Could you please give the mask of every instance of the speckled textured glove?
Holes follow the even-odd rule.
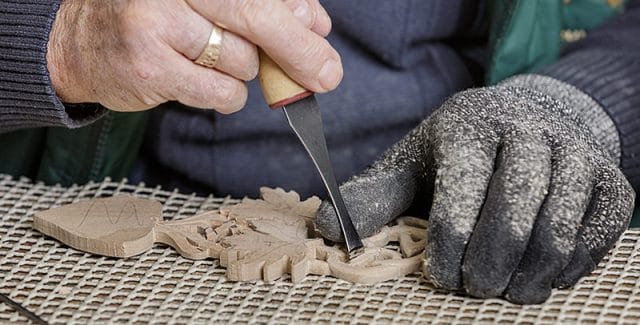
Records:
[[[551,78],[537,75],[525,75],[510,79],[497,86],[469,90],[455,95],[401,141],[385,153],[371,168],[342,185],[341,189],[356,227],[361,236],[369,236],[412,206],[430,207],[427,249],[423,275],[437,286],[452,290],[463,290],[476,297],[503,297],[515,303],[541,303],[549,297],[552,288],[572,286],[581,276],[588,274],[607,253],[628,225],[633,209],[634,191],[618,167],[620,151],[615,127],[597,103],[574,87]],[[325,201],[315,222],[320,232],[329,239],[340,240],[341,236],[332,207]]]

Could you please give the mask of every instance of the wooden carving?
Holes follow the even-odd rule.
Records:
[[[241,203],[222,208],[220,212],[208,212],[180,220],[162,221],[162,205],[155,201],[125,196],[96,199],[72,204],[36,213],[33,226],[37,230],[77,249],[96,254],[117,257],[128,257],[140,254],[150,249],[154,243],[162,243],[174,247],[182,256],[192,259],[219,258],[221,265],[227,268],[227,275],[230,280],[237,281],[261,280],[272,281],[290,273],[293,282],[301,281],[307,274],[330,275],[352,282],[365,283],[374,283],[402,276],[419,270],[423,260],[427,224],[425,220],[409,217],[398,218],[397,224],[385,227],[377,235],[364,239],[365,248],[363,253],[350,261],[340,245],[328,245],[314,231],[313,220],[321,202],[316,196],[301,202],[298,194],[280,189],[261,188],[261,199],[244,199]]]
[[[172,246],[182,255],[191,259],[201,259],[218,254],[222,248],[214,241],[208,241],[204,230],[219,227],[227,221],[216,213],[208,213],[181,220],[162,221],[162,204],[156,201],[124,196],[115,197],[94,199],[36,213],[33,224],[34,229],[55,238],[68,245],[80,250],[96,254],[115,257],[128,257],[140,254],[148,250],[157,242]]]

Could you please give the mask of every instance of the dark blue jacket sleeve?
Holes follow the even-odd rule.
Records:
[[[60,0],[0,0],[0,133],[31,127],[56,126],[77,127],[94,120],[102,109],[95,105],[89,105],[65,106],[56,95],[51,83],[47,66],[46,54],[50,31],[60,5]]]
[[[569,83],[591,96],[595,100],[604,108],[615,124],[619,134],[621,150],[621,168],[636,190],[640,191],[640,0],[630,1],[624,13],[590,32],[586,38],[567,47],[562,58],[556,63],[549,67],[544,69],[541,73]]]

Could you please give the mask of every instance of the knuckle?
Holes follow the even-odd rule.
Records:
[[[254,64],[250,64],[247,68],[247,74],[245,78],[244,79],[243,77],[244,81],[248,81],[252,80],[256,78],[259,72],[259,65],[257,62]]]
[[[292,11],[294,17],[304,26],[308,28],[312,27],[317,17],[317,11],[308,0],[289,0],[285,1],[285,5]]]
[[[264,26],[265,23],[269,23],[264,18],[269,15],[263,14],[271,11],[272,1],[250,0],[245,0],[240,3],[238,13],[239,17],[238,18],[241,23],[240,26],[243,26],[249,34],[253,35],[261,33],[260,26]]]
[[[219,81],[215,91],[216,97],[216,105],[213,106],[222,114],[229,114],[240,110],[246,102],[247,96],[247,89],[234,80],[223,80],[225,79]]]
[[[127,75],[131,77],[128,83],[129,87],[143,93],[152,93],[155,95],[149,96],[140,95],[140,100],[146,107],[152,107],[163,102],[156,95],[156,93],[160,92],[168,96],[169,89],[167,89],[165,78],[165,74],[162,67],[140,58],[136,58],[129,64],[122,67],[126,71],[121,75],[125,76]]]
[[[221,65],[226,65],[228,69],[231,69],[238,74],[231,73],[246,82],[255,78],[258,72],[259,60],[256,46],[238,37],[234,36],[228,38],[227,46],[225,47],[220,55]]]
[[[324,61],[324,57],[321,48],[316,44],[309,44],[309,46],[301,47],[297,50],[290,48],[296,46],[296,47],[300,47],[296,44],[305,44],[298,42],[292,42],[287,45],[289,48],[284,50],[285,53],[291,53],[294,55],[289,55],[286,59],[286,63],[288,66],[287,73],[303,82],[308,82],[317,76],[321,68]]]
[[[142,58],[134,58],[131,65],[132,71],[135,77],[135,79],[141,82],[148,82],[157,79],[160,72],[158,68],[152,64]]]
[[[247,58],[245,59],[246,75],[244,80],[246,81],[253,80],[257,75],[259,71],[259,61],[257,52],[254,47],[254,51],[251,51],[247,54]]]
[[[319,39],[319,41],[312,41],[309,45],[302,48],[300,54],[290,59],[290,63],[295,73],[310,78],[316,78],[326,61],[327,61],[331,58],[335,57],[330,49],[332,49],[324,39]]]
[[[149,39],[156,38],[155,32],[159,31],[156,17],[145,8],[139,5],[130,4],[121,9],[117,13],[114,25],[116,32],[109,41],[113,51],[127,57],[129,60],[134,61],[148,60],[148,56],[149,49],[144,48],[154,43]]]
[[[300,1],[307,1],[305,0],[284,0],[283,3],[291,10],[295,10]]]
[[[163,101],[155,96],[154,95],[142,94],[139,98],[141,105],[140,105],[134,109],[137,110],[145,110],[156,106],[162,103]]]
[[[188,49],[190,53],[193,49],[193,54],[200,53],[205,46],[207,39],[206,41],[207,34],[202,32],[202,28],[196,27],[196,24],[190,24],[190,26],[185,26],[175,35],[169,36],[172,38],[177,37],[181,38],[180,43],[185,44],[191,44]],[[193,57],[190,59],[194,59],[197,57]]]
[[[123,4],[117,11],[116,16],[117,24],[114,25],[119,29],[121,35],[125,37],[130,37],[137,34],[141,31],[150,30],[145,28],[151,23],[148,11],[144,10],[137,2],[132,2],[125,6]]]
[[[136,110],[142,110],[152,108],[167,101],[168,96],[167,92],[159,89],[163,87],[160,85],[155,85],[152,83],[141,83],[143,84],[131,85],[130,84],[130,88],[127,92],[131,93],[136,100],[130,101],[136,105]]]

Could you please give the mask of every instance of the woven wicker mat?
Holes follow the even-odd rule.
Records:
[[[229,199],[206,198],[107,181],[69,188],[51,187],[0,176],[0,292],[9,296],[52,323],[267,323],[390,323],[494,323],[498,322],[513,323],[640,323],[640,231],[628,230],[614,251],[591,276],[583,280],[572,290],[556,291],[544,305],[520,306],[496,299],[480,300],[434,290],[417,274],[371,286],[353,284],[328,277],[310,276],[296,285],[285,279],[270,283],[236,283],[225,280],[225,271],[215,260],[193,261],[179,257],[173,250],[159,246],[140,256],[124,259],[97,257],[68,248],[33,231],[30,222],[35,211],[83,199],[127,193],[164,202],[164,218],[179,218],[237,202]],[[5,305],[0,304],[0,323],[21,323],[27,321]]]

